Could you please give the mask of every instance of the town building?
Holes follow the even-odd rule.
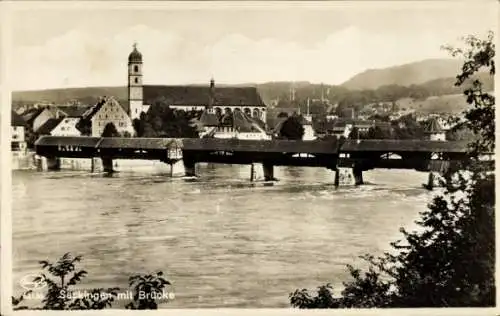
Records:
[[[315,131],[314,131],[312,123],[312,116],[308,114],[307,114],[303,116],[302,123],[304,130],[303,140],[312,140],[316,139]]]
[[[369,128],[379,127],[383,129],[391,129],[391,125],[389,122],[385,122],[374,120],[347,119],[340,118],[332,122],[332,124],[328,129],[327,134],[332,135],[339,137],[343,136],[347,138],[354,129],[355,127],[359,133],[366,133],[371,129]]]
[[[76,117],[65,117],[67,118],[62,118],[59,122],[50,133],[50,135],[55,136],[81,136],[81,132],[82,131],[78,130],[77,125],[80,120],[80,118]]]
[[[43,111],[44,111],[44,108],[32,107],[34,108],[29,108],[27,109],[23,112],[20,115],[24,121],[26,125],[25,126],[30,129],[33,130],[33,125],[34,121],[39,114]]]
[[[90,109],[90,107],[81,105],[77,106],[73,105],[74,106],[63,106],[57,107],[58,114],[56,118],[60,118],[59,124],[54,127],[52,131],[50,131],[50,135],[55,136],[81,136],[81,131],[77,128],[78,124],[84,113]]]
[[[39,127],[38,128],[35,132],[38,136],[48,135],[52,135],[52,131],[65,119],[62,117],[58,118],[50,118],[46,120],[44,124]]]
[[[314,132],[313,126],[312,117],[310,114],[310,101],[308,97],[307,102],[307,114],[302,116],[302,123],[304,130],[303,140],[312,140],[316,139],[315,130]]]
[[[33,120],[32,126],[33,130],[35,133],[39,133],[39,129],[44,125],[51,119],[55,119],[56,115],[53,110],[52,110],[48,107],[46,107],[42,109],[42,110]]]
[[[123,135],[128,135],[133,136],[135,133],[131,119],[125,110],[114,97],[107,96],[109,97],[101,97],[97,104],[93,106],[83,114],[81,121],[78,125],[78,129],[84,134],[90,134],[90,136],[101,137],[105,127],[108,123],[112,123],[116,128],[117,131]]]
[[[22,117],[17,113],[15,111],[11,111],[11,151],[22,152],[26,151],[27,147],[25,132],[26,123]]]
[[[434,117],[429,120],[429,121],[424,130],[424,132],[426,136],[429,140],[436,141],[445,141],[446,139],[446,135],[445,131],[440,124],[438,119]]]
[[[230,87],[226,86],[216,87],[214,79],[212,78],[209,86],[197,85],[174,86],[158,85],[143,85],[143,58],[141,53],[137,49],[137,45],[134,45],[134,49],[130,54],[128,60],[128,92],[129,114],[132,120],[140,117],[141,112],[147,112],[150,106],[167,106],[173,109],[187,111],[201,111],[205,110],[207,106],[211,106],[216,114],[220,117],[235,111],[242,111],[245,115],[266,123],[267,109],[258,92],[256,87]]]
[[[227,113],[219,117],[213,108],[208,107],[202,114],[196,124],[198,126],[199,136],[202,138],[208,137],[219,138],[251,139],[252,140],[262,140],[271,139],[271,135],[266,132],[265,128],[259,120],[256,120],[239,110]]]

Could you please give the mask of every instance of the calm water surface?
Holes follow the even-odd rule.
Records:
[[[288,167],[276,168],[275,174],[282,181],[270,186],[263,183],[249,183],[249,166],[204,165],[197,170],[201,178],[195,181],[172,178],[156,172],[124,172],[108,177],[76,171],[45,172],[13,171],[13,243],[14,293],[22,292],[17,280],[28,273],[40,271],[38,260],[55,260],[66,252],[83,255],[81,267],[88,271],[83,287],[127,287],[128,277],[134,273],[164,271],[173,284],[176,299],[161,307],[253,307],[289,307],[288,294],[297,288],[314,288],[328,282],[338,288],[348,277],[345,265],[364,266],[358,256],[367,253],[379,253],[388,249],[388,243],[400,237],[399,226],[410,227],[429,201],[430,195],[420,187],[426,181],[426,174],[411,171],[381,170],[366,172],[364,176],[368,186],[334,189],[333,173],[325,169]]]

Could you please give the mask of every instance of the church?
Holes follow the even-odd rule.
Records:
[[[162,99],[166,105],[173,109],[188,111],[193,110],[204,110],[210,107],[219,118],[225,115],[229,115],[235,112],[242,112],[247,116],[262,123],[266,122],[266,106],[258,92],[256,87],[216,87],[213,77],[208,86],[194,85],[175,86],[167,85],[143,85],[143,56],[138,50],[135,43],[132,50],[128,57],[128,113],[132,121],[139,118],[142,112],[147,112],[150,106],[154,105],[156,100]]]

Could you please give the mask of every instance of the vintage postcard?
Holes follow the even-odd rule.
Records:
[[[405,313],[419,313],[418,308],[438,308],[440,313],[461,313],[453,308],[474,307],[477,313],[493,313],[496,305],[495,200],[495,59],[498,5],[495,1],[435,2],[388,1],[290,2],[132,2],[1,2],[2,182],[2,316],[34,310],[173,310],[180,313],[195,309],[213,313],[320,313],[326,310],[387,313],[394,308],[408,308]]]

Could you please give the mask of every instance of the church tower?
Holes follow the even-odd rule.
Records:
[[[143,64],[142,59],[142,55],[137,49],[137,44],[133,44],[133,51],[129,54],[128,61],[128,91],[129,111],[128,113],[131,119],[132,120],[141,118],[139,117],[143,109],[143,81],[142,68]]]

